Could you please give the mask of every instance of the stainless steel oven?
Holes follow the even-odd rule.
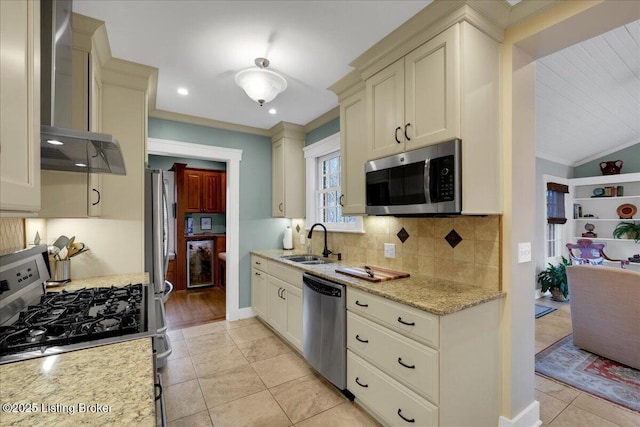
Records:
[[[461,190],[461,141],[457,139],[384,158],[370,161],[365,164],[366,189],[366,213],[370,215],[420,216],[460,214],[462,209]]]

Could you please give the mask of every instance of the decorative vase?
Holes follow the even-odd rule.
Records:
[[[564,302],[569,301],[569,298],[564,296],[562,292],[559,288],[551,288],[550,291],[552,295],[552,300],[560,302]]]
[[[619,174],[623,165],[623,161],[621,160],[617,160],[613,161],[604,161],[599,164],[601,171],[603,175],[608,175]]]

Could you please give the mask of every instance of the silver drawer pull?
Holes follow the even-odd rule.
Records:
[[[405,367],[409,369],[415,369],[415,365],[408,365],[404,363],[403,362],[401,358],[399,356],[398,361],[398,363]]]
[[[405,325],[410,326],[415,326],[415,322],[407,322],[403,321],[401,317],[398,317],[397,321]]]
[[[363,343],[367,343],[369,342],[368,340],[364,340],[359,337],[359,335],[356,335],[355,339],[356,337],[356,341],[357,340]]]
[[[359,377],[356,377],[355,382],[360,386],[364,388],[368,388],[368,384],[363,384],[359,382]]]
[[[411,423],[415,423],[415,419],[409,419],[405,417],[401,414],[401,409],[398,409],[398,410],[397,414],[406,422]]]
[[[361,307],[368,307],[368,304],[362,304],[358,301],[360,300],[356,300],[355,304]]]

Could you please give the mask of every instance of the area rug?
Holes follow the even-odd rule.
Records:
[[[552,312],[556,310],[556,308],[535,304],[535,317],[536,319]]]
[[[586,351],[574,346],[571,334],[535,355],[535,371],[544,376],[564,383],[570,386],[597,396],[640,413],[640,371]]]

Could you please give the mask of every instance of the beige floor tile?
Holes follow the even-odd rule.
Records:
[[[540,404],[540,419],[544,425],[548,425],[570,404],[540,391],[536,389],[535,395],[537,400]]]
[[[167,417],[167,421],[172,421],[187,417],[206,410],[206,405],[197,379],[164,387]]]
[[[345,402],[346,398],[339,393],[332,385],[325,381],[315,374],[312,374],[274,387],[269,390],[273,396],[278,402],[292,422],[296,423]]]
[[[291,422],[267,390],[254,394],[214,408],[209,410],[214,426],[235,427],[286,427],[291,425]]]
[[[196,374],[191,358],[188,356],[181,358],[168,360],[166,366],[162,369],[163,380],[166,385],[176,384],[190,380],[196,379]]]
[[[265,326],[261,324],[256,324],[252,325],[228,330],[228,333],[236,344],[242,343],[254,340],[271,336],[274,336],[270,329]]]
[[[300,357],[293,353],[287,353],[275,357],[252,363],[251,365],[256,372],[268,388],[305,376],[313,372],[306,362]]]
[[[234,329],[242,327],[254,325],[258,324],[262,324],[258,318],[256,317],[250,317],[252,318],[248,318],[230,322],[226,321],[225,322],[225,326],[227,330]]]
[[[184,340],[184,336],[182,332],[182,330],[174,330],[172,331],[168,331],[167,334],[172,344],[177,341]]]
[[[571,403],[580,393],[580,391],[564,385],[558,382],[546,378],[536,374],[535,381],[535,389],[548,395],[567,403]]]
[[[208,352],[214,349],[235,346],[234,342],[226,331],[220,331],[204,335],[200,335],[188,338],[185,339],[190,353],[192,355]]]
[[[551,427],[615,427],[617,425],[591,413],[576,407],[574,405],[570,405],[566,409],[555,418],[549,425]]]
[[[214,373],[231,369],[245,365],[249,366],[247,361],[240,350],[236,346],[232,347],[228,347],[212,350],[208,352],[198,354],[192,356],[193,363],[198,377],[201,378],[212,375]]]
[[[212,408],[243,397],[265,390],[265,386],[253,369],[247,365],[237,368],[221,372],[208,377],[199,379],[203,395],[208,408]]]
[[[334,427],[369,427],[380,426],[380,424],[363,410],[356,405],[350,402],[346,402],[335,407],[296,424],[296,427],[325,427],[329,426]]]
[[[226,330],[226,321],[219,321],[207,323],[200,325],[182,329],[182,333],[185,338],[189,338],[209,334]]]
[[[622,427],[635,427],[640,426],[640,414],[585,393],[581,393],[575,400],[572,405],[599,416]]]
[[[184,357],[189,356],[189,352],[187,344],[184,338],[177,341],[173,341],[170,337],[171,348],[172,346],[172,351],[168,358],[168,360],[178,359]]]
[[[178,419],[168,423],[168,427],[212,427],[213,425],[209,415],[209,412],[205,410],[196,414],[186,417]]]
[[[281,339],[275,336],[272,336],[238,344],[237,346],[250,363],[269,358],[292,351],[288,345],[284,343]]]

